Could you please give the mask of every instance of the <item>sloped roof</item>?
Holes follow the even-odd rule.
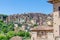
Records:
[[[53,0],[48,0],[49,3],[53,3]]]
[[[48,2],[53,4],[54,3],[60,2],[60,0],[49,0]]]
[[[34,31],[44,31],[42,30],[46,31],[53,30],[53,27],[45,26],[40,26],[36,28],[32,28],[29,30]]]

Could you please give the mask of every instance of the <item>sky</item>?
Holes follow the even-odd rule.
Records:
[[[36,13],[34,12],[39,13],[43,13],[48,14],[53,12],[53,5],[47,2],[49,0],[0,0],[0,14],[4,14],[8,15],[17,14],[28,13],[32,12],[30,13]]]

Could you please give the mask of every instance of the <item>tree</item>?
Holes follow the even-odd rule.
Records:
[[[12,22],[7,24],[5,23],[1,20],[0,21],[0,40],[7,40],[8,38],[8,40],[12,37],[17,36],[26,37],[30,37],[30,36],[29,32],[24,31],[20,31],[17,33],[14,32],[14,24]]]
[[[1,20],[0,21],[0,34],[1,32],[1,31],[5,33],[10,32],[8,31],[13,31],[14,29],[14,24],[12,23],[7,24],[5,23]]]
[[[11,22],[7,24],[8,28],[7,30],[10,31],[14,31],[14,24],[15,23]]]
[[[8,40],[5,34],[0,34],[0,40]]]
[[[16,36],[16,35],[14,31],[10,31],[6,33],[8,39],[10,39],[12,37]]]
[[[29,32],[25,32],[26,37],[30,37],[30,33]]]
[[[35,27],[39,25],[35,24],[33,26]]]
[[[18,36],[25,37],[30,37],[30,33],[25,31],[21,31],[17,33]]]
[[[0,32],[3,31],[5,33],[7,30],[7,26],[1,19],[0,22]]]
[[[16,34],[19,36],[24,37],[25,35],[25,31],[21,31]]]
[[[3,19],[7,19],[5,18],[8,17],[8,15],[2,14],[0,14],[1,17],[2,15]]]

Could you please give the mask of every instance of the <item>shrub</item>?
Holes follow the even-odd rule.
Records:
[[[33,26],[35,27],[39,25],[35,24]]]
[[[26,37],[30,37],[30,33],[29,32],[25,32]]]
[[[7,35],[1,34],[0,35],[0,40],[8,40],[6,36]]]
[[[17,33],[18,36],[25,37],[30,37],[30,33],[25,31],[21,31]]]
[[[21,31],[16,34],[19,36],[24,37],[25,36],[25,32],[23,31]]]
[[[10,31],[6,34],[8,39],[10,39],[12,37],[16,36],[15,32],[14,31]]]

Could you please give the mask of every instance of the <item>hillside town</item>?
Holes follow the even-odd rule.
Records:
[[[25,31],[30,32],[31,35],[31,30],[29,29],[34,28],[36,28],[40,26],[53,26],[52,22],[53,24],[53,19],[52,21],[53,17],[52,14],[48,14],[47,16],[47,14],[39,13],[29,13],[27,14],[17,14],[9,15],[9,16],[0,14],[1,15],[0,18],[2,21],[3,19],[3,22],[7,24],[7,25],[11,23],[13,23],[14,27],[15,28],[13,28],[15,32],[17,32],[21,30]]]
[[[8,23],[13,22],[13,23],[18,25],[19,27],[19,24],[23,31],[24,30],[27,28],[34,28],[34,26],[43,26],[41,25],[50,26],[54,26],[52,25],[53,21],[52,18],[52,14],[48,14],[47,16],[47,14],[39,13],[30,13],[26,14],[15,14],[7,16],[6,16],[5,20],[3,16],[1,16],[1,19],[6,23]],[[24,26],[26,27],[23,27]]]
[[[48,3],[53,4],[53,13],[49,14],[39,13],[26,13],[20,14],[6,15],[0,14],[0,27],[1,25],[0,30],[0,40],[60,40],[60,0],[48,0]]]

